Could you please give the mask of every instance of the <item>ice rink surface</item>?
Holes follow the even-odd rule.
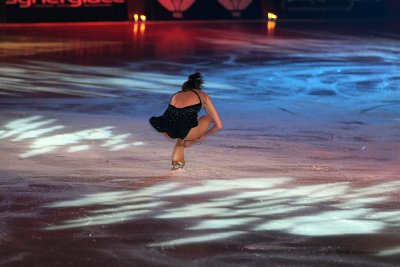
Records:
[[[400,49],[399,23],[392,21],[330,21],[233,21],[57,24],[0,25],[0,266],[349,266],[394,267],[400,264]],[[171,151],[174,143],[153,130],[148,123],[148,117],[163,114],[172,93],[177,92],[190,73],[202,72],[206,81],[204,89],[211,97],[223,121],[224,129],[199,144],[187,149],[185,171],[171,173],[169,169]]]

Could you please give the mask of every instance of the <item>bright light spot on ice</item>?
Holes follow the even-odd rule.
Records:
[[[241,235],[245,233],[246,232],[238,231],[231,231],[229,232],[211,234],[185,238],[173,240],[165,242],[158,242],[149,244],[150,247],[164,247],[182,245],[187,244],[200,243],[207,242],[224,239],[235,236]]]
[[[68,149],[68,152],[72,153],[81,151],[86,150],[87,150],[91,147],[88,145],[81,145],[77,146],[73,146]]]
[[[388,227],[400,227],[400,210],[396,209],[388,211],[381,210],[378,204],[389,200],[398,193],[395,182],[389,187],[384,183],[355,189],[351,183],[342,183],[296,184],[296,180],[289,177],[272,177],[270,178],[248,178],[217,180],[204,180],[193,183],[164,181],[138,190],[92,194],[75,200],[57,202],[46,206],[50,208],[65,207],[81,207],[88,211],[88,215],[78,218],[64,221],[46,229],[53,230],[75,228],[97,225],[122,223],[131,220],[149,219],[154,220],[167,220],[183,227],[182,238],[151,243],[150,246],[175,246],[203,242],[209,242],[235,236],[261,232],[276,231],[302,236],[335,236],[359,234],[375,234]],[[369,197],[377,189],[381,188],[382,196]],[[191,201],[182,201],[182,197],[190,197]],[[193,236],[193,232],[198,232],[207,231],[199,235]],[[109,208],[101,208],[104,204]]]
[[[0,129],[0,139],[11,138],[16,135],[19,135],[17,137],[12,139],[12,141],[16,142],[28,139],[32,140],[28,150],[20,155],[21,159],[53,152],[58,149],[69,145],[66,152],[74,153],[90,149],[92,146],[87,142],[101,141],[105,142],[100,147],[106,147],[110,151],[117,151],[126,149],[132,146],[137,146],[144,145],[144,143],[138,141],[131,143],[127,143],[130,136],[130,133],[116,135],[113,132],[114,127],[112,126],[90,129],[67,133],[62,133],[44,136],[58,130],[64,129],[66,127],[62,125],[49,126],[58,120],[54,119],[47,120],[42,116],[32,116],[27,118],[14,120],[4,125],[4,129]],[[46,126],[46,128],[41,127]]]

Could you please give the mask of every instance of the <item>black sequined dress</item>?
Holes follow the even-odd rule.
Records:
[[[172,138],[177,138],[184,139],[192,128],[198,126],[198,121],[197,116],[202,107],[201,99],[199,95],[195,91],[191,90],[193,92],[197,95],[200,101],[198,104],[196,104],[180,108],[178,108],[170,104],[162,116],[158,117],[151,117],[149,121],[152,126],[159,132],[165,132]]]

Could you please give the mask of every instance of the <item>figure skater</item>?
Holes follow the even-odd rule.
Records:
[[[208,136],[222,129],[222,123],[217,111],[214,106],[210,97],[200,88],[204,82],[201,73],[194,73],[189,76],[187,81],[183,83],[182,90],[174,94],[171,98],[168,107],[162,116],[149,118],[150,123],[157,131],[162,133],[169,138],[177,140],[172,152],[172,171],[178,170],[183,168],[185,164],[184,153],[184,149],[198,142],[203,140]],[[203,106],[207,114],[203,116],[198,120],[198,114]],[[214,125],[210,128],[211,121]]]

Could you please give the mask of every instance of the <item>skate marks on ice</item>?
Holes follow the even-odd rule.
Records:
[[[400,59],[397,50],[399,41],[390,37],[374,36],[352,36],[344,34],[321,33],[315,34],[311,31],[300,31],[298,36],[291,34],[269,38],[254,34],[231,32],[218,30],[210,31],[210,36],[197,38],[200,40],[224,51],[221,55],[230,58],[222,64],[229,69],[223,77],[228,81],[232,81],[240,88],[247,88],[251,82],[251,92],[258,96],[261,92],[257,88],[266,90],[264,95],[287,96],[304,94],[319,97],[331,97],[340,96],[344,98],[364,98],[369,100],[378,93],[382,95],[395,93],[399,85],[399,70],[396,66],[396,62]],[[282,29],[283,32],[293,32],[293,29]],[[370,68],[372,63],[375,68]],[[373,37],[374,42],[370,42]]]
[[[143,219],[154,221],[175,221],[177,225],[183,225],[177,237],[146,244],[151,247],[165,247],[186,245],[221,240],[258,233],[265,233],[273,231],[283,232],[290,235],[312,237],[358,235],[372,235],[398,229],[400,225],[400,210],[397,205],[400,188],[400,182],[395,181],[359,187],[349,182],[316,183],[310,184],[297,184],[295,179],[288,177],[272,177],[270,178],[247,178],[223,180],[207,180],[191,182],[185,181],[162,181],[157,184],[135,190],[116,191],[92,194],[75,199],[50,203],[44,206],[49,209],[85,209],[85,216],[65,220],[45,228],[49,231],[128,223]],[[399,254],[400,251],[390,248],[381,255]]]
[[[130,133],[118,134],[112,131],[115,127],[111,126],[107,126],[96,128],[87,129],[71,132],[65,132],[66,126],[57,123],[57,119],[51,119],[38,115],[25,118],[13,120],[0,127],[0,140],[10,140],[14,142],[30,141],[29,149],[18,156],[22,159],[53,152],[57,150],[62,150],[66,153],[73,153],[91,149],[95,147],[99,147],[111,151],[117,151],[129,148],[135,146],[140,146],[145,144],[141,141],[133,140]]]
[[[19,96],[44,93],[70,96],[101,97],[108,97],[112,98],[130,96],[136,96],[140,93],[153,93],[169,94],[173,92],[172,88],[179,88],[182,82],[182,75],[171,74],[170,69],[174,69],[174,73],[185,73],[189,70],[203,71],[207,78],[207,88],[213,97],[227,97],[246,100],[262,100],[270,97],[305,96],[322,99],[329,98],[338,102],[356,99],[371,101],[373,105],[385,105],[380,101],[395,99],[398,93],[400,70],[397,66],[400,57],[397,51],[400,43],[397,37],[370,35],[329,34],[313,31],[302,31],[293,33],[293,29],[282,29],[286,34],[271,37],[246,31],[230,31],[204,28],[195,39],[206,52],[191,51],[187,55],[183,53],[177,61],[172,62],[167,54],[157,55],[157,60],[148,59],[123,63],[116,66],[103,66],[71,64],[37,60],[29,60],[0,64],[0,80],[4,86],[0,90],[0,94]],[[144,52],[155,53],[145,50],[132,50],[132,54]],[[105,57],[116,58],[113,54],[100,54]],[[361,106],[362,110],[370,108]]]
[[[170,94],[175,92],[175,88],[180,88],[182,81],[182,76],[178,75],[166,74],[161,73],[158,68],[160,64],[166,68],[172,65],[177,68],[187,69],[191,66],[187,64],[175,64],[170,62],[158,61],[130,62],[128,66],[115,66],[109,67],[93,65],[89,66],[33,60],[28,61],[16,62],[5,64],[0,64],[0,80],[4,86],[0,90],[0,95],[7,95],[16,97],[33,96],[40,96],[45,94],[51,96],[81,97],[92,98],[98,97],[116,99],[127,97],[140,97],[143,93]],[[234,88],[223,83],[208,81],[208,87],[214,87],[227,92],[231,92]],[[151,69],[146,72],[142,69]],[[153,70],[151,65],[156,65]]]

